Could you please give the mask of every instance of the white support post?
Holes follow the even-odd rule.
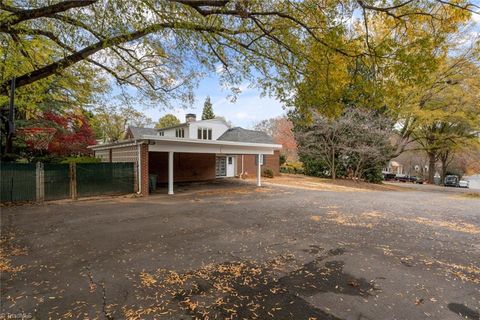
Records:
[[[174,193],[173,186],[174,178],[173,174],[174,160],[174,152],[170,152],[172,151],[168,152],[168,193],[169,195],[173,195]]]
[[[259,153],[257,156],[257,186],[260,187],[261,187],[261,156]]]
[[[239,177],[244,178],[244,173],[245,175],[244,170],[244,156],[242,153],[241,158],[241,176]]]

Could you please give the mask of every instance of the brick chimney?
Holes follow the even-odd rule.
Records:
[[[186,121],[187,123],[191,122],[196,121],[196,114],[191,113],[187,113],[189,114],[186,114]]]

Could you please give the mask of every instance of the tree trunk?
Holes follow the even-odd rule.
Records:
[[[436,159],[436,154],[433,152],[428,152],[429,163],[428,166],[428,183],[433,184],[434,184],[435,167]]]
[[[332,165],[331,172],[332,170],[331,174],[332,180],[335,180],[336,178],[336,172],[335,157],[335,153],[333,150],[332,155]]]
[[[441,184],[443,184],[444,180],[446,175],[447,167],[446,163],[445,163],[442,158],[441,165]]]
[[[444,181],[448,167],[448,163],[449,153],[448,151],[444,152],[443,152],[440,157],[441,165],[441,184],[445,183],[444,182]]]

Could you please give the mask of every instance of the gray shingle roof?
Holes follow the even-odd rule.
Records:
[[[217,139],[220,140],[226,141],[243,142],[274,144],[273,138],[268,135],[264,132],[260,131],[249,130],[239,127],[236,127],[229,129],[222,135]]]
[[[148,128],[136,127],[130,126],[129,129],[131,132],[133,136],[133,139],[139,139],[144,135],[158,135],[158,131],[156,129],[152,128]]]

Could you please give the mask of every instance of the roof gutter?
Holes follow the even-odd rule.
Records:
[[[134,140],[129,140],[121,141],[110,143],[94,145],[88,146],[87,148],[94,150],[100,150],[118,148],[130,146],[134,146],[136,145],[145,143],[144,139],[136,139]]]
[[[196,144],[217,145],[237,146],[260,147],[278,149],[282,148],[282,144],[264,143],[240,142],[235,141],[221,140],[202,140],[198,139],[176,138],[163,137],[159,136],[145,135],[142,138],[150,141],[167,142],[189,143]]]

